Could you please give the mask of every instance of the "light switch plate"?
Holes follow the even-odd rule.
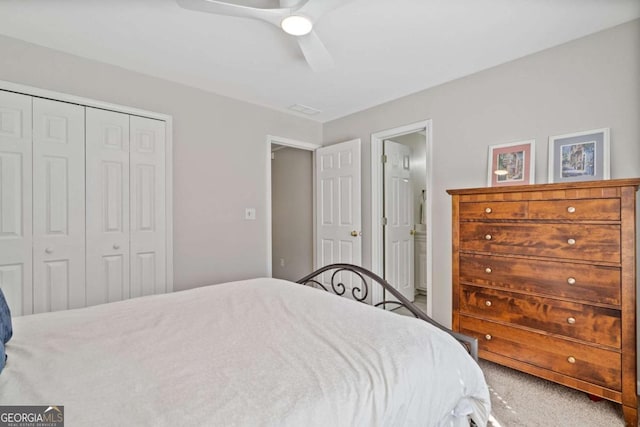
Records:
[[[245,220],[256,220],[256,209],[254,208],[246,208],[245,211]]]

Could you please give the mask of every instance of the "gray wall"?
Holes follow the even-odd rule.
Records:
[[[272,162],[272,253],[273,261],[272,274],[274,278],[296,281],[312,271],[313,265],[313,161],[312,152],[293,148],[283,148],[275,152]],[[284,259],[284,266],[279,262]]]
[[[268,109],[0,36],[0,79],[173,115],[174,119],[174,262],[176,289],[263,275],[266,271],[266,134],[305,141],[328,144],[355,138],[362,138],[363,178],[363,264],[370,267],[370,137],[371,133],[427,119],[433,119],[433,169],[434,315],[442,323],[451,324],[451,208],[447,188],[476,187],[486,185],[487,145],[536,138],[536,183],[547,182],[547,136],[603,127],[611,127],[611,174],[613,178],[640,176],[640,20],[632,22],[409,96],[322,125]],[[244,207],[256,207],[258,220],[253,222],[243,220]]]
[[[434,317],[449,326],[451,322],[451,212],[450,197],[444,191],[449,188],[486,187],[487,149],[489,145],[536,138],[535,182],[547,183],[548,136],[605,127],[611,127],[611,178],[638,177],[640,173],[640,20],[629,23],[505,64],[324,124],[323,139],[326,144],[357,138],[362,138],[363,180],[363,265],[371,266],[370,215],[370,137],[372,133],[427,119],[433,119],[433,297]]]
[[[0,37],[0,79],[31,86],[172,115],[174,119],[174,267],[175,289],[184,289],[206,284],[266,275],[267,231],[266,214],[266,165],[267,157],[266,136],[270,134],[320,144],[322,130],[321,125],[315,122],[108,65],[62,53],[6,37]],[[254,207],[257,211],[257,221],[244,221],[245,207]]]

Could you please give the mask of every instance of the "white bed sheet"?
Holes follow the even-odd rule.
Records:
[[[166,426],[191,425],[236,426],[468,426],[467,414],[471,412],[477,425],[485,425],[490,411],[489,394],[481,369],[452,337],[420,320],[391,313],[307,287],[274,279],[254,279],[74,310],[14,318],[14,336],[7,346],[8,362],[0,377],[0,404],[64,405],[66,426]]]

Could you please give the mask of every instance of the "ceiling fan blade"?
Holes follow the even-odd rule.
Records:
[[[306,1],[304,0],[279,0],[280,7],[283,8],[295,8],[301,6],[301,3],[306,3]]]
[[[297,37],[298,43],[307,62],[312,69],[317,72],[325,71],[335,66],[334,62],[331,56],[322,42],[313,30],[309,34]]]
[[[327,12],[340,7],[344,5],[353,0],[308,0],[299,7],[294,9],[294,12],[307,16],[315,22],[323,15]]]
[[[195,11],[230,16],[257,19],[265,21],[275,25],[279,27],[283,18],[291,13],[291,9],[287,8],[257,8],[213,0],[176,0],[177,4],[183,8]]]

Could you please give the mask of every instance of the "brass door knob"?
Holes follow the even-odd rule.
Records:
[[[415,235],[416,233],[415,229],[411,229],[410,231],[410,235]]]
[[[351,236],[356,237],[358,236],[358,232],[355,230],[354,230],[350,232]]]

